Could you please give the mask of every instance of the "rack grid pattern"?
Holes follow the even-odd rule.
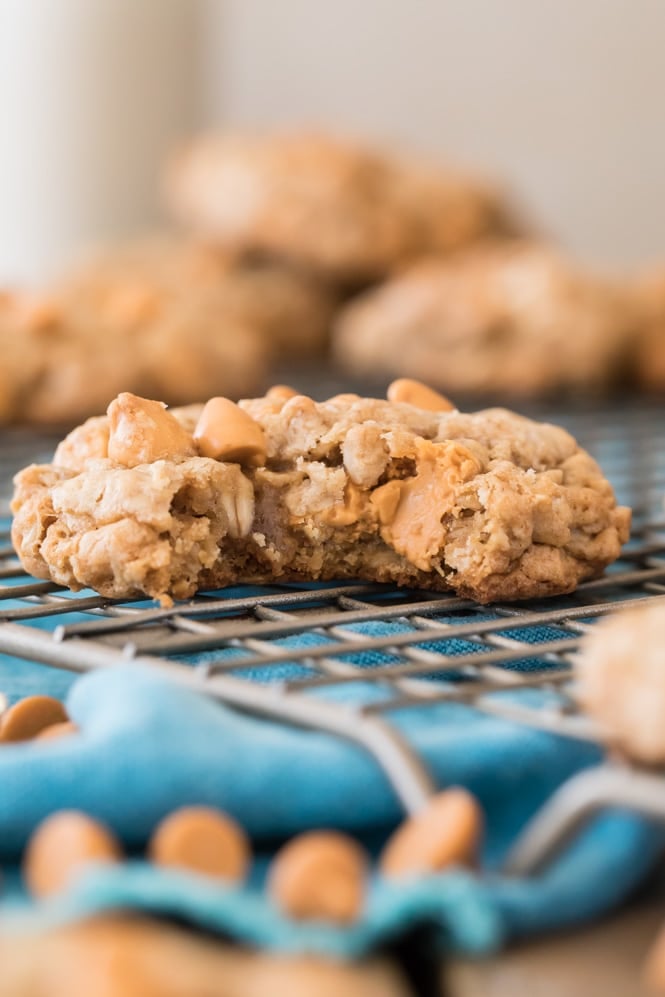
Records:
[[[654,405],[633,405],[617,410],[568,415],[567,425],[599,460],[622,500],[634,508],[633,536],[622,557],[603,578],[584,584],[571,596],[528,603],[483,607],[456,597],[364,584],[297,585],[199,594],[193,601],[166,609],[144,601],[114,601],[88,592],[74,595],[49,582],[37,581],[24,575],[11,547],[8,528],[0,533],[0,652],[79,672],[135,660],[242,710],[299,726],[329,731],[364,746],[383,768],[408,813],[418,809],[434,789],[427,768],[391,720],[397,710],[441,702],[461,703],[512,722],[592,741],[599,736],[590,721],[578,712],[572,692],[571,661],[581,638],[597,619],[639,599],[665,601],[665,429],[664,410]],[[585,819],[602,806],[619,802],[665,820],[665,783],[659,776],[607,762],[576,777],[556,794],[517,843],[506,868],[519,874],[537,869]],[[44,450],[45,442],[25,437],[5,443],[13,458]],[[374,695],[349,699],[315,693],[370,682]],[[538,697],[512,697],[504,693],[524,689],[542,690]]]

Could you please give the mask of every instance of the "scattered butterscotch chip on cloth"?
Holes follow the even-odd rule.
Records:
[[[115,864],[123,860],[122,848],[114,833],[105,825],[81,811],[61,810],[51,814],[41,822],[31,836],[25,851],[23,861],[23,873],[28,888],[34,897],[45,897],[66,891],[85,866],[91,863]]]
[[[242,882],[248,874],[251,858],[251,844],[243,828],[228,815],[217,809],[205,806],[186,806],[178,809],[167,815],[153,831],[147,851],[151,861],[158,865],[193,871],[200,875],[232,882]]]
[[[88,586],[109,597],[126,597],[142,593],[164,601],[234,584],[357,579],[456,593],[483,602],[524,599],[570,592],[583,580],[599,576],[618,556],[629,532],[630,510],[620,506],[597,464],[566,431],[498,408],[467,414],[450,408],[449,400],[426,394],[428,407],[341,394],[322,402],[281,389],[235,405],[225,399],[212,399],[208,405],[169,410],[159,403],[124,393],[111,404],[108,416],[91,419],[72,432],[58,447],[51,464],[28,466],[15,477],[13,542],[26,571],[76,590]]]
[[[67,712],[61,701],[50,696],[44,695],[34,695],[23,698],[0,715],[0,743],[10,743],[28,741],[40,735],[54,726],[60,726],[67,723],[69,719]]]
[[[649,765],[665,764],[665,599],[658,600],[617,613],[596,624],[585,638],[576,662],[577,695],[581,705],[597,723],[607,744],[637,762]]]
[[[295,920],[314,919],[349,924],[360,917],[364,903],[369,864],[369,857],[362,846],[350,836],[334,830],[315,830],[300,834],[285,844],[273,859],[267,876],[267,889],[273,901],[282,911]]]

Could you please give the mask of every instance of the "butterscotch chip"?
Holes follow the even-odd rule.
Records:
[[[422,409],[434,411],[452,411],[456,408],[447,398],[421,382],[406,378],[402,378],[390,383],[387,392],[387,399],[392,402],[411,404]]]
[[[74,431],[58,448],[58,463],[27,468],[15,478],[13,543],[28,573],[74,588],[90,586],[103,595],[122,598],[142,592],[154,598],[188,598],[198,590],[241,584],[359,579],[454,593],[483,602],[532,598],[570,592],[582,581],[597,577],[617,558],[628,535],[631,511],[619,505],[599,467],[565,430],[494,408],[474,413],[422,410],[412,405],[367,398],[320,402],[298,394],[281,405],[264,397],[234,403],[214,398],[203,412],[198,407],[168,412],[209,456],[162,458],[129,467],[102,456],[108,419]]]
[[[452,865],[473,863],[480,843],[483,825],[482,811],[476,799],[464,789],[455,788],[441,792],[431,799],[423,810],[403,823],[388,841],[381,855],[379,865],[383,875],[390,878],[423,875],[427,873],[442,870]]]
[[[125,391],[109,405],[108,412],[109,426],[108,457],[113,461],[129,468],[162,459],[183,459],[194,456],[195,450],[192,437],[166,408],[163,403],[141,398]]]
[[[123,860],[122,849],[112,832],[100,822],[79,811],[61,811],[50,816],[38,827],[29,840],[23,863],[23,873],[30,892],[36,897],[46,897],[66,890],[85,866],[91,863],[114,863]]]
[[[251,855],[249,840],[241,827],[227,815],[215,809],[206,807],[186,807],[173,812],[162,821],[152,835],[148,852],[150,859],[160,865],[191,870],[206,876],[236,882],[244,880],[248,871]]]
[[[37,736],[37,740],[53,740],[79,733],[79,729],[77,725],[70,721],[51,725],[43,729]]]
[[[58,700],[49,696],[39,695],[24,698],[8,709],[0,718],[0,742],[14,742],[31,740],[46,728],[69,721],[68,715],[62,703]]]
[[[299,835],[286,844],[275,857],[270,868],[267,886],[270,896],[283,912],[295,919],[327,920],[339,923],[350,923],[358,918],[363,908],[368,862],[366,853],[354,839],[335,831],[315,831]]]
[[[258,465],[265,463],[266,453],[266,444],[264,432],[260,425],[248,414],[227,398],[217,397],[207,401],[194,432],[194,440],[202,456],[224,461]]]
[[[371,499],[373,507],[375,508],[379,518],[379,522],[386,527],[393,523],[401,500],[403,487],[401,481],[397,480],[392,480],[374,490]]]

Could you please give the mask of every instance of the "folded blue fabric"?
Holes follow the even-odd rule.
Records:
[[[485,952],[509,938],[573,923],[605,910],[625,897],[650,868],[662,845],[662,832],[632,814],[614,812],[597,819],[545,873],[530,880],[507,880],[496,872],[514,837],[554,789],[571,775],[598,759],[595,747],[512,724],[452,703],[410,708],[393,715],[394,722],[426,760],[439,786],[464,785],[477,795],[486,813],[487,829],[481,876],[456,871],[401,886],[372,879],[365,915],[357,925],[343,930],[320,924],[294,925],[276,911],[260,888],[266,860],[276,840],[306,828],[331,825],[354,832],[374,847],[404,815],[384,773],[362,749],[325,734],[300,730],[245,717],[130,664],[74,680],[65,673],[0,656],[0,688],[14,698],[38,691],[67,696],[67,706],[83,734],[69,739],[3,747],[0,756],[0,850],[11,866],[35,825],[54,809],[79,807],[109,823],[130,849],[140,850],[158,820],[179,805],[202,803],[223,807],[248,829],[260,853],[248,888],[227,889],[198,878],[132,863],[117,868],[92,870],[69,895],[25,913],[18,896],[6,903],[16,925],[53,923],[108,909],[130,907],[182,917],[206,928],[270,947],[324,952],[339,956],[355,956],[421,923],[436,927],[441,944],[470,952]],[[327,694],[354,701],[380,695],[374,683],[340,687]],[[403,626],[398,623],[356,624],[361,633],[389,633]],[[386,656],[371,654],[352,657],[369,672]],[[438,642],[449,653],[465,653],[465,642]],[[295,674],[302,666],[286,665],[281,676]],[[299,643],[303,638],[286,638],[281,645]],[[265,671],[251,676],[265,681]],[[510,695],[543,695],[527,691]],[[533,667],[527,658],[519,667]]]

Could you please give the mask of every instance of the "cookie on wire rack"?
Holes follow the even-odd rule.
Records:
[[[91,419],[61,442],[51,464],[27,467],[15,478],[13,542],[27,572],[73,588],[90,587],[107,596],[126,597],[140,592],[165,601],[226,585],[353,578],[456,593],[483,602],[524,599],[570,592],[583,580],[596,577],[617,557],[629,531],[630,510],[617,506],[612,489],[596,463],[563,428],[538,423],[500,408],[462,414],[443,397],[411,381],[392,384],[387,401],[342,394],[319,403],[284,386],[238,405],[218,396],[204,406],[170,411],[160,403],[124,393],[110,404],[107,416]]]

